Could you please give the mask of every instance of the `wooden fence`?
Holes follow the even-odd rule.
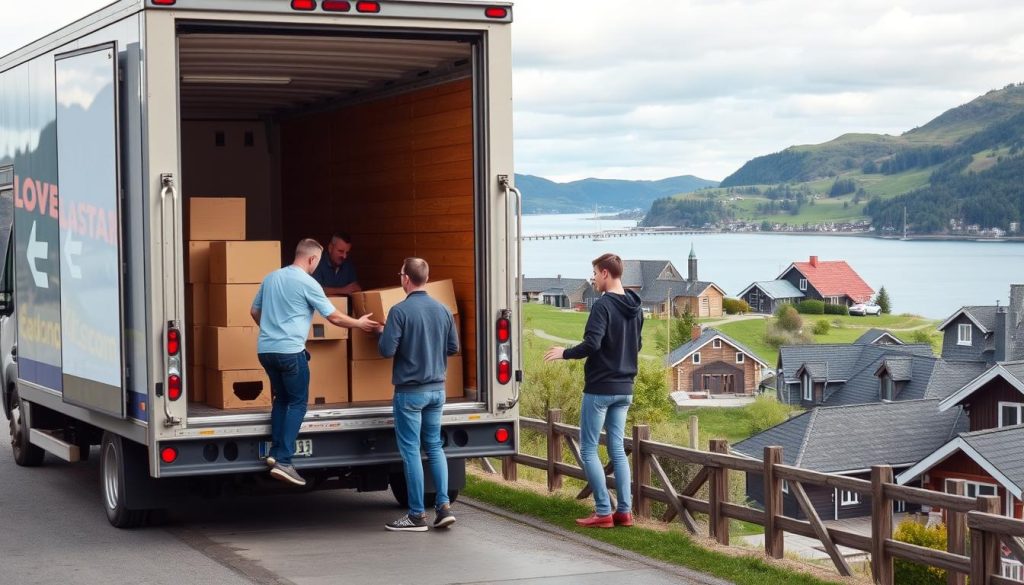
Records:
[[[1024,521],[1000,516],[1000,499],[996,496],[965,497],[963,480],[952,482],[954,493],[945,493],[895,484],[891,466],[872,466],[870,481],[839,475],[821,473],[784,465],[782,447],[765,447],[763,462],[730,454],[726,440],[711,440],[709,452],[651,441],[648,426],[633,426],[632,437],[625,437],[625,448],[632,465],[633,512],[641,517],[651,517],[651,501],[666,503],[667,509],[661,520],[668,522],[678,519],[690,533],[699,534],[693,513],[707,514],[708,535],[722,544],[729,545],[729,518],[764,526],[764,549],[769,558],[781,559],[784,555],[784,531],[820,540],[841,575],[852,575],[851,568],[836,546],[840,545],[870,554],[872,579],[879,585],[894,584],[894,559],[902,559],[946,570],[949,585],[965,585],[968,575],[972,584],[1010,585],[1023,582],[1001,576],[1001,545],[1007,547],[1017,559],[1024,560]],[[519,464],[546,471],[549,491],[561,488],[563,476],[586,480],[579,448],[580,428],[562,423],[560,410],[549,410],[547,420],[520,418],[521,428],[546,435],[548,452],[545,458],[522,454],[503,458],[502,473],[506,480],[515,481]],[[804,483],[854,492],[872,498],[871,536],[824,525],[805,492]],[[945,510],[948,536],[947,549],[943,551],[893,540],[893,505],[896,500]],[[729,501],[729,470],[763,476],[764,510]],[[702,466],[696,476],[680,489],[673,485],[660,462],[665,460]],[[785,516],[783,508],[783,483],[784,479],[807,520]],[[709,485],[707,501],[697,497],[703,484]],[[573,455],[575,465],[562,461],[566,449]],[[579,500],[590,496],[589,487],[578,494]],[[653,476],[657,476],[659,485],[651,485]],[[609,488],[615,488],[611,478],[607,478]],[[611,472],[611,463],[605,469],[606,475]]]

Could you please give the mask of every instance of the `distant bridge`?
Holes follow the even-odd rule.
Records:
[[[527,235],[522,237],[523,241],[538,240],[588,239],[597,240],[603,240],[613,238],[644,236],[655,235],[690,235],[714,233],[719,233],[719,230],[694,230],[674,229],[672,230],[621,230],[603,231],[584,233],[560,233]]]

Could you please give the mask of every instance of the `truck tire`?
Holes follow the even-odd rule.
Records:
[[[393,495],[399,507],[408,508],[408,495],[407,484],[403,473],[393,473],[389,475],[389,484]],[[434,506],[436,499],[436,492],[426,492],[424,495],[424,503],[425,507],[429,508]],[[449,499],[451,503],[456,502],[459,494],[459,490],[449,490]]]
[[[101,482],[101,491],[108,520],[116,528],[137,528],[145,522],[147,514],[147,510],[135,510],[127,508],[126,478],[128,474],[128,466],[140,463],[130,461],[124,444],[125,440],[121,437],[109,432],[104,432],[100,450]]]
[[[27,467],[38,467],[44,462],[45,450],[29,442],[29,429],[22,417],[24,410],[24,403],[18,395],[16,389],[11,389],[11,396],[12,408],[9,423],[12,449],[16,465]]]

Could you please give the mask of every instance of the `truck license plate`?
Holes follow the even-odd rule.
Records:
[[[313,454],[313,441],[310,439],[297,439],[295,446],[295,451],[294,456],[301,457],[311,457]],[[259,443],[259,459],[266,459],[269,455],[272,443],[268,441]]]

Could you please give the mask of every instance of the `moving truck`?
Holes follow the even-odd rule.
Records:
[[[336,230],[348,231],[354,245],[351,257],[363,288],[396,287],[403,258],[422,255],[431,265],[431,281],[445,281],[459,326],[462,354],[452,361],[443,432],[454,492],[464,484],[464,459],[514,454],[518,441],[517,404],[521,374],[520,195],[513,185],[510,3],[454,0],[119,0],[0,59],[0,258],[7,259],[0,280],[0,344],[3,360],[0,400],[10,425],[15,462],[24,466],[40,465],[45,453],[73,463],[99,453],[104,507],[113,526],[138,526],[187,487],[264,482],[270,428],[269,387],[258,368],[247,368],[252,325],[225,317],[223,303],[245,304],[261,274],[289,262],[299,239],[312,236],[325,243]],[[328,397],[311,404],[302,425],[295,464],[314,486],[394,491],[399,502],[406,496],[391,414],[388,367],[358,354],[355,337],[310,341],[314,361],[339,367],[313,375],[311,395]],[[211,257],[197,269],[195,248],[206,247]],[[213,311],[221,313],[225,328],[209,323]]]

